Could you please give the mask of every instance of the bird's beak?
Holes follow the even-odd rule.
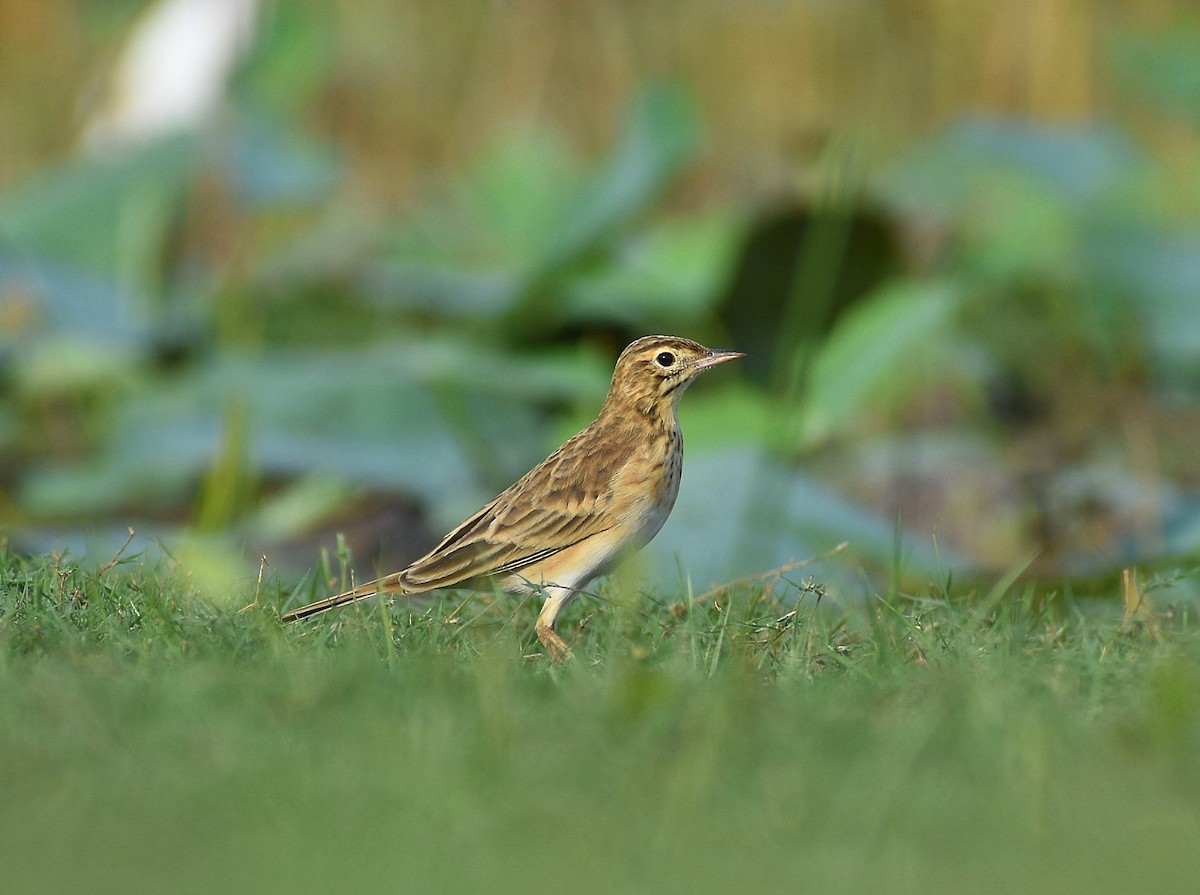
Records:
[[[729,361],[744,357],[744,353],[730,350],[716,349],[710,349],[707,354],[698,360],[695,365],[697,369],[702,370]]]

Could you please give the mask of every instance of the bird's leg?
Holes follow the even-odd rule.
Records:
[[[537,622],[535,626],[535,632],[539,640],[546,649],[551,659],[558,664],[573,657],[573,652],[563,639],[548,625]]]
[[[555,662],[561,662],[573,657],[573,652],[564,640],[555,632],[554,627],[558,614],[575,593],[574,589],[558,586],[546,586],[544,589],[547,595],[535,625],[535,632],[539,640]]]

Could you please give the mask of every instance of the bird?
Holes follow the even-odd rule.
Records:
[[[282,614],[282,622],[296,621],[380,594],[414,595],[447,588],[485,589],[493,586],[512,593],[541,596],[543,603],[535,623],[535,634],[553,661],[570,659],[572,651],[554,628],[562,610],[585,585],[646,545],[660,530],[674,506],[681,480],[683,440],[677,413],[680,396],[702,371],[744,356],[740,351],[707,348],[687,338],[652,334],[633,341],[619,354],[606,398],[595,420],[447,535],[431,551],[402,570]]]

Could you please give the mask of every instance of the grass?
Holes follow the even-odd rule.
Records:
[[[377,604],[283,630],[271,599],[246,612],[209,606],[158,567],[138,560],[87,572],[58,559],[0,556],[0,833],[3,892],[613,891],[1086,892],[1191,892],[1200,873],[1200,644],[1191,607],[1181,607],[1138,634],[1123,632],[1119,616],[1048,595],[919,600],[897,596],[855,609],[815,608],[814,596],[786,587],[767,600],[750,587],[689,609],[645,600],[585,605],[572,617],[578,660],[560,668],[533,657],[532,607],[448,599],[422,607],[397,606],[384,626]]]

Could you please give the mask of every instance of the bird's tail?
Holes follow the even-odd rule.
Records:
[[[405,593],[404,589],[400,584],[395,574],[366,583],[349,591],[322,599],[285,613],[281,617],[282,622],[291,622],[301,620],[341,606],[362,600],[383,593]]]

